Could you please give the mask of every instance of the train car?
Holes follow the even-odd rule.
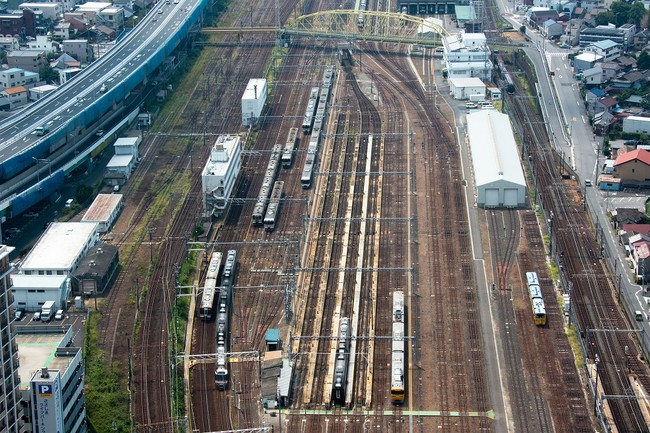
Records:
[[[530,298],[534,321],[535,324],[539,326],[544,326],[546,323],[546,314],[541,287],[539,283],[539,278],[535,272],[527,272],[526,276],[529,298]]]
[[[287,169],[291,168],[293,162],[293,158],[298,142],[298,128],[290,128],[285,145],[283,151],[281,159],[283,168]]]
[[[314,168],[316,160],[316,153],[309,150],[305,160],[301,177],[301,184],[303,189],[309,189],[311,186],[313,175]]]
[[[227,253],[226,261],[225,261],[223,273],[222,272],[221,286],[227,287],[231,289],[234,285],[234,281],[236,276],[237,268],[237,250],[229,250]]]
[[[267,232],[272,232],[275,228],[279,214],[280,204],[281,199],[283,191],[284,181],[276,181],[273,189],[268,207],[265,215],[264,222],[264,227]]]
[[[214,305],[215,299],[218,295],[217,286],[218,277],[222,259],[222,252],[213,252],[211,259],[209,263],[206,275],[204,282],[204,286],[199,311],[199,316],[201,320],[206,321],[212,320],[214,315]]]
[[[319,94],[319,87],[312,87],[311,89],[307,107],[305,111],[305,116],[304,116],[302,125],[303,133],[306,135],[310,134],[314,119],[314,115],[317,107],[318,98]]]
[[[402,322],[393,322],[391,369],[391,400],[393,404],[400,404],[404,403],[405,397],[405,360],[405,324]]]
[[[252,217],[252,222],[254,226],[263,226],[263,221],[275,178],[276,178],[281,159],[283,146],[277,143],[273,148],[271,154],[260,191],[258,195],[257,201],[254,207]]]
[[[357,22],[359,29],[362,29],[364,25],[365,19],[363,12],[360,12],[358,15]],[[364,11],[367,10],[367,0],[361,0],[361,1],[359,9],[360,11]]]
[[[505,87],[508,94],[515,94],[515,86],[510,74],[507,69],[502,55],[498,54],[496,57],[497,69],[500,73],[501,77],[505,82]]]
[[[215,383],[218,390],[227,390],[229,379],[229,371],[227,363],[227,354],[229,351],[229,334],[231,307],[232,291],[230,286],[221,286],[219,289],[219,304],[217,316],[217,333],[216,337],[217,359],[217,366],[215,370]]]
[[[539,280],[537,274],[534,272],[526,272],[526,276],[528,287],[532,286],[530,285],[535,285],[539,286]]]
[[[337,349],[333,382],[332,389],[332,405],[341,407],[345,405],[347,381],[347,374],[349,357],[350,331],[350,319],[346,317],[341,319],[339,327],[339,335],[337,345]]]

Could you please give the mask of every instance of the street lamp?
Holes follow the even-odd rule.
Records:
[[[598,368],[600,361],[598,354],[596,354],[594,359],[595,369],[595,373],[594,371],[595,377],[594,399],[594,415],[597,415],[597,411],[598,383]]]

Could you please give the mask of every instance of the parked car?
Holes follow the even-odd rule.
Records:
[[[25,309],[19,308],[15,310],[15,320],[17,320],[19,321],[23,319],[24,315],[24,310]]]
[[[56,311],[54,318],[56,320],[62,320],[64,316],[64,313],[62,309],[60,309]]]
[[[41,312],[40,311],[36,311],[33,315],[33,316],[32,320],[35,321],[40,321]]]
[[[465,108],[470,109],[474,109],[478,108],[477,104],[473,102],[468,102],[465,104]]]

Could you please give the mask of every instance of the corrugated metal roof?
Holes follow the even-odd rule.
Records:
[[[92,204],[83,216],[82,221],[107,222],[116,207],[118,207],[123,197],[123,194],[98,194]]]
[[[483,109],[467,115],[467,126],[476,183],[477,187],[497,181],[502,180],[525,186],[525,179],[511,125],[509,120],[509,116],[492,109]]]
[[[279,397],[288,397],[289,395],[291,382],[292,372],[292,367],[288,359],[284,358],[283,361],[283,367],[280,373],[277,383],[277,388]]]

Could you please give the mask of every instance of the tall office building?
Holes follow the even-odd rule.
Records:
[[[13,303],[13,297],[10,290],[11,282],[9,275],[11,270],[9,263],[9,255],[15,248],[0,244],[0,343],[1,347],[0,356],[1,367],[0,372],[0,432],[16,433],[21,431],[18,418],[20,400],[18,387],[20,383],[18,371],[18,359],[16,342],[10,328],[14,315],[11,307]]]

